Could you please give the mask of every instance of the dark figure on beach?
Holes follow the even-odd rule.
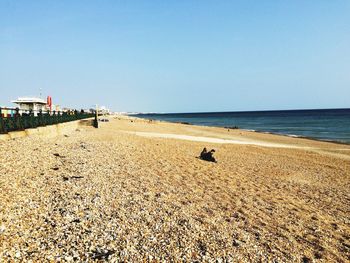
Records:
[[[206,154],[207,154],[207,150],[205,146],[205,149],[204,147],[200,155],[200,159],[203,159]]]
[[[213,153],[216,151],[213,149],[210,151],[208,153],[206,148],[204,148],[201,153],[200,155],[200,159],[207,161],[213,162],[217,162],[213,156]]]

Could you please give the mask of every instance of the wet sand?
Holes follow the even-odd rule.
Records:
[[[107,123],[102,123],[99,129],[84,126],[73,133],[52,138],[29,137],[0,142],[1,157],[0,164],[0,261],[92,261],[96,260],[123,261],[165,261],[294,262],[349,262],[350,255],[350,146],[246,131],[168,123],[118,117]],[[203,147],[214,148],[218,163],[205,162],[197,158]]]

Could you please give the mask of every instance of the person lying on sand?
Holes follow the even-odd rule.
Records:
[[[208,153],[206,148],[204,148],[201,153],[199,158],[206,161],[215,162],[215,163],[217,162],[215,158],[213,157],[213,153],[216,151],[213,149],[210,151]]]
[[[203,159],[205,155],[206,153],[207,155],[207,151],[206,147],[204,147],[200,155],[200,159]]]

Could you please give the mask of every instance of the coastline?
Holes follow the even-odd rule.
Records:
[[[350,145],[350,142],[339,141],[335,140],[322,139],[313,137],[299,135],[291,134],[287,134],[277,133],[261,131],[253,130],[252,131],[256,132],[269,134],[282,136],[286,136],[292,138],[297,138],[311,140],[315,141],[324,142],[333,143],[343,145]]]
[[[268,134],[280,136],[285,136],[291,138],[297,138],[311,140],[315,141],[333,143],[343,145],[350,145],[350,142],[340,141],[328,139],[322,139],[309,136],[298,135],[296,134],[279,133],[260,130],[250,129],[242,129],[238,127],[233,129],[229,127],[217,126],[200,125],[189,122],[186,123],[182,122],[161,120],[157,120],[150,118],[146,117],[142,117],[134,115],[124,115],[133,118],[143,119],[151,121],[156,121],[168,123],[174,123],[187,125],[191,125],[201,127],[209,127],[216,128],[229,129],[233,130],[236,129],[244,131],[260,133],[264,134]]]
[[[109,122],[101,123],[98,129],[86,126],[51,138],[36,136],[0,142],[0,151],[6,153],[0,161],[0,198],[2,202],[0,209],[0,258],[6,261],[44,261],[94,261],[99,260],[152,261],[173,260],[196,261],[233,260],[241,262],[276,261],[287,262],[321,260],[345,262],[350,256],[348,235],[350,230],[348,222],[350,175],[350,146],[318,141],[246,131],[178,124],[124,116],[112,116]],[[197,158],[203,147],[216,150],[214,155],[218,163],[205,162]],[[193,141],[194,138],[206,138],[200,141]],[[145,133],[152,136],[146,137],[139,133]],[[271,144],[275,147],[264,147]]]

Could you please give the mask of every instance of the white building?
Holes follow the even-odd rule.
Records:
[[[40,98],[32,97],[20,97],[16,100],[10,102],[20,105],[17,107],[20,109],[20,113],[25,112],[27,112],[31,110],[33,111],[34,115],[38,115],[37,114],[40,110],[44,111],[48,110],[47,103],[46,101]]]
[[[100,106],[102,107],[99,107],[98,112],[100,114],[105,115],[109,115],[110,114],[110,110],[104,106]]]

